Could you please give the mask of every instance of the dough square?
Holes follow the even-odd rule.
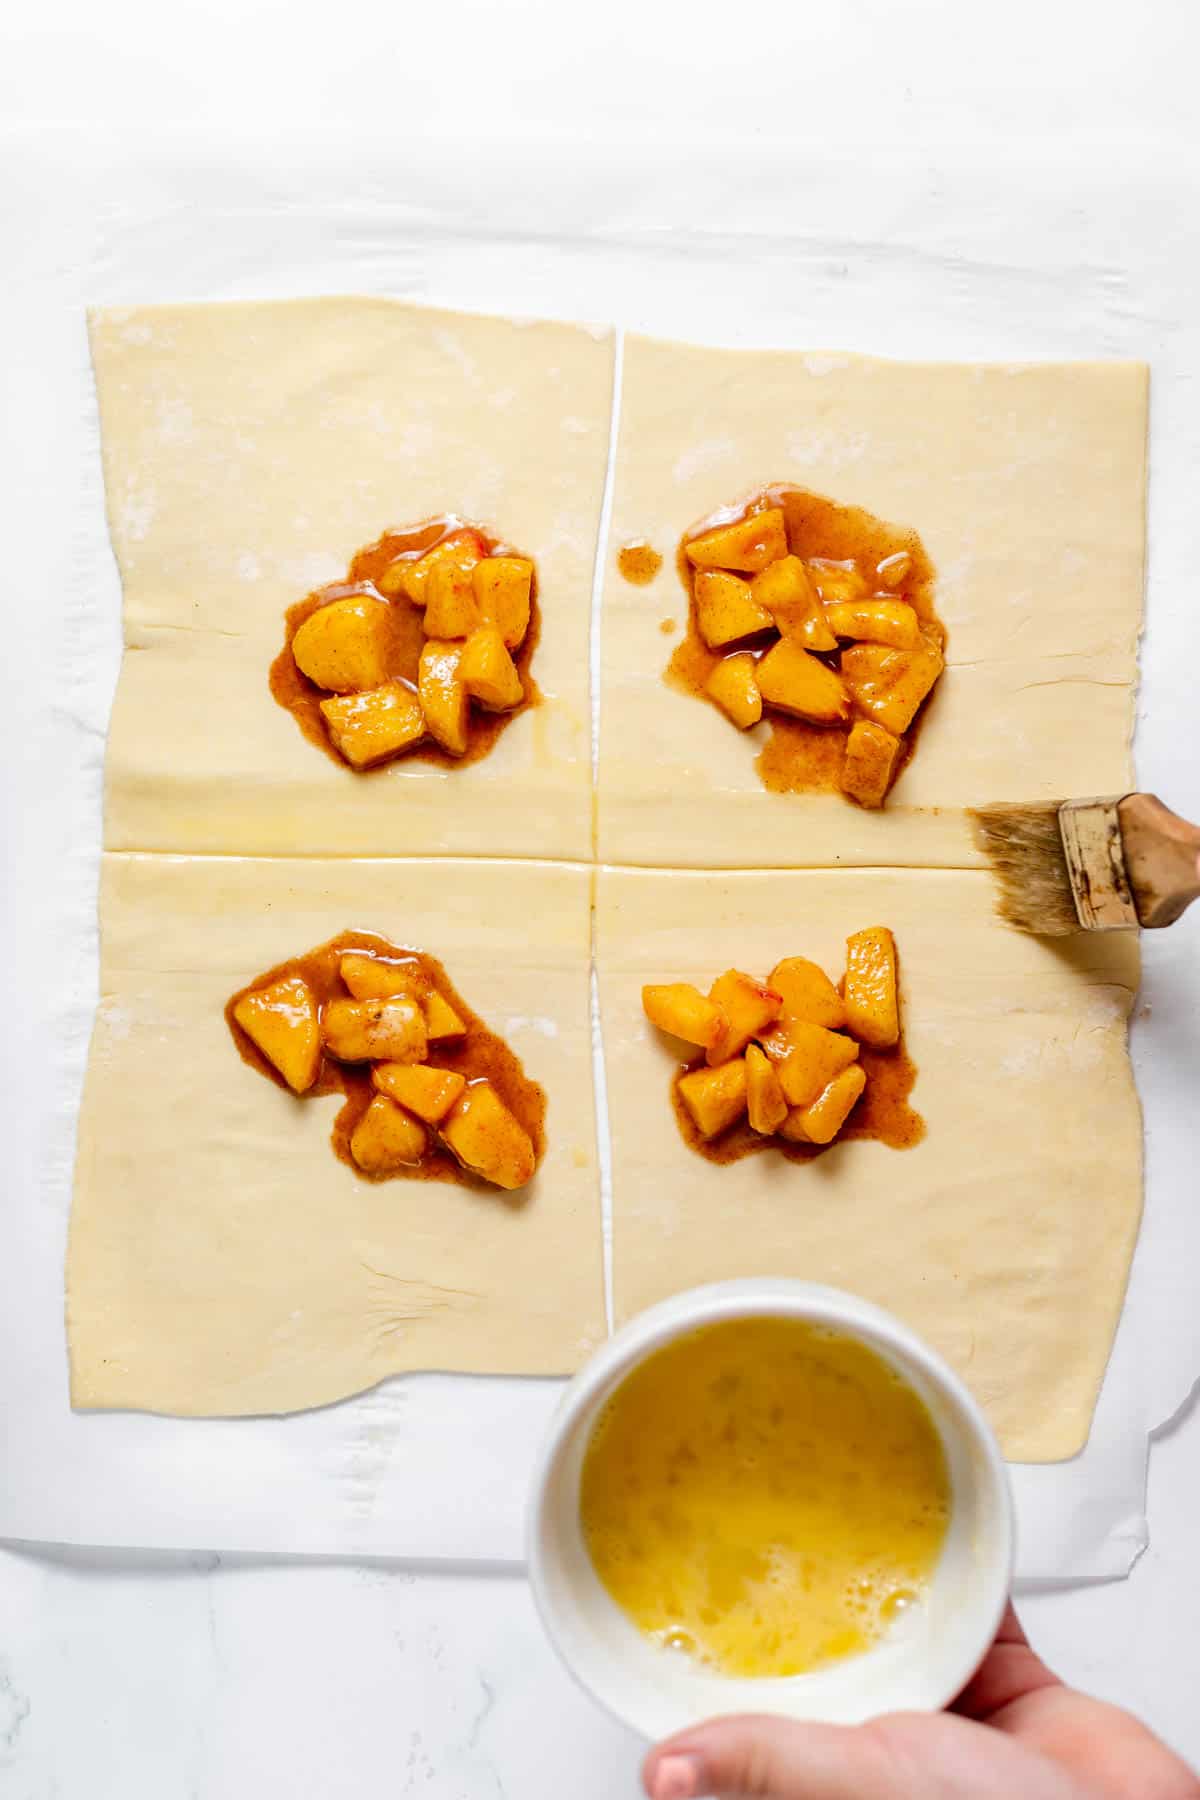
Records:
[[[592,871],[564,864],[207,858],[110,853],[104,857],[101,994],[84,1096],[68,1259],[67,1310],[73,1405],[195,1415],[282,1413],[335,1401],[399,1372],[416,1369],[545,1375],[569,1373],[606,1334],[602,1241],[592,1089],[588,956]],[[430,1181],[365,1182],[335,1158],[328,1139],[339,1096],[297,1101],[240,1061],[222,1012],[230,993],[276,962],[314,947],[348,927],[370,929],[438,956],[465,997],[507,1040],[548,1093],[547,1158],[521,1197]]]
[[[381,299],[348,298],[245,304],[203,304],[97,311],[90,320],[111,534],[123,582],[126,650],[111,723],[106,770],[106,848],[226,854],[511,855],[585,859],[592,853],[589,643],[594,561],[610,434],[613,345],[608,331],[443,312]],[[537,560],[543,625],[532,669],[544,700],[512,722],[486,759],[454,772],[403,759],[363,778],[321,753],[268,693],[268,668],[284,642],[284,610],[317,586],[343,578],[352,555],[387,529],[448,511],[479,521]]]
[[[901,363],[847,355],[707,349],[630,336],[624,350],[621,415],[603,599],[599,851],[605,861],[657,866],[972,866],[980,863],[961,809],[991,801],[1122,792],[1132,785],[1130,749],[1143,588],[1147,371],[1139,362],[1008,365]],[[948,668],[930,703],[915,752],[881,814],[863,812],[834,794],[779,795],[764,790],[753,761],[769,727],[742,734],[707,704],[665,686],[661,675],[686,619],[686,598],[674,564],[679,537],[696,520],[777,480],[789,481],[917,531],[936,566],[936,606],[948,629]],[[637,537],[649,539],[665,560],[652,586],[632,587],[617,572],[617,549]]]
[[[1084,1445],[1125,1291],[1141,1208],[1141,1117],[1126,1047],[1126,1023],[1138,981],[1138,944],[1125,934],[1040,942],[1008,929],[994,917],[991,877],[976,871],[661,872],[603,869],[598,873],[597,952],[613,1161],[613,1287],[616,1324],[671,1293],[714,1279],[770,1273],[827,1282],[872,1299],[905,1319],[957,1368],[989,1415],[1010,1460],[1038,1462],[1070,1458]],[[804,954],[839,976],[850,931],[888,924],[898,939],[906,1043],[919,1071],[910,1101],[926,1120],[925,1139],[904,1152],[867,1141],[838,1144],[809,1164],[795,1164],[770,1149],[728,1168],[711,1164],[684,1144],[669,1105],[672,1047],[644,1018],[639,993],[646,982],[688,980],[705,989],[729,965],[764,976],[784,954]]]

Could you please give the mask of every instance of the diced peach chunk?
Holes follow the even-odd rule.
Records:
[[[442,994],[435,989],[425,998],[424,1007],[427,1035],[431,1041],[463,1036],[466,1031],[466,1024]]]
[[[390,594],[402,592],[418,607],[426,605],[428,580],[433,569],[443,562],[452,562],[460,568],[469,570],[482,558],[483,550],[478,534],[469,530],[460,530],[452,533],[418,559],[409,558],[391,565],[378,584],[381,591]],[[392,569],[399,571],[392,576]]]
[[[719,570],[702,570],[696,576],[694,586],[697,629],[709,648],[719,648],[758,632],[772,628],[773,620],[769,612],[753,600],[750,585],[738,576]]]
[[[408,682],[396,680],[374,689],[324,700],[320,704],[331,740],[341,755],[355,768],[365,768],[398,754],[419,741],[426,734],[425,718],[416,693]]]
[[[358,952],[347,952],[340,957],[339,968],[341,978],[352,996],[357,999],[383,998],[399,994],[415,997],[419,995],[424,984],[419,963],[414,960],[393,961]]]
[[[739,1056],[751,1039],[758,1036],[779,1016],[782,1002],[778,993],[739,970],[729,969],[710,988],[709,997],[718,1007],[726,1022],[726,1032],[707,1051],[707,1062],[714,1064]]]
[[[460,664],[464,646],[460,643],[430,639],[423,647],[419,663],[418,694],[428,730],[440,746],[452,755],[462,756],[468,748],[469,697],[460,675]]]
[[[508,556],[492,556],[476,564],[472,572],[475,598],[482,620],[499,628],[507,649],[513,650],[521,645],[527,633],[530,620],[533,565],[528,559]]]
[[[834,1077],[818,1097],[802,1111],[800,1122],[808,1139],[817,1144],[829,1144],[836,1136],[866,1087],[866,1071],[858,1064],[852,1064]]]
[[[847,741],[841,780],[842,790],[864,807],[875,808],[882,806],[890,785],[901,745],[900,740],[881,726],[870,720],[857,720],[851,729]]]
[[[537,1163],[531,1138],[486,1079],[469,1084],[440,1128],[442,1137],[459,1161],[470,1170],[496,1185],[509,1190],[521,1188],[532,1178]]]
[[[379,687],[388,679],[388,660],[392,634],[391,612],[387,602],[372,595],[360,594],[333,600],[315,610],[296,631],[291,644],[292,655],[300,671],[317,686],[333,692],[346,693]]]
[[[467,1081],[462,1074],[424,1064],[407,1065],[400,1063],[385,1062],[376,1065],[372,1071],[372,1080],[377,1089],[419,1118],[432,1125],[439,1125],[464,1092]]]
[[[296,1093],[304,1092],[314,1083],[320,1063],[321,1045],[317,1004],[314,994],[301,976],[290,976],[242,996],[233,1009],[235,1020]]]
[[[787,1116],[788,1103],[774,1066],[757,1044],[751,1043],[745,1053],[748,1119],[752,1129],[764,1135],[770,1135],[776,1132]]]
[[[808,652],[798,640],[784,636],[760,659],[757,669],[757,680],[764,702],[816,724],[830,725],[844,722],[849,716],[849,703],[841,677]]]
[[[691,984],[681,982],[644,986],[642,990],[643,1008],[648,1019],[659,1028],[687,1042],[709,1049],[719,1042],[726,1030],[725,1016],[720,1007]]]
[[[679,1095],[701,1136],[711,1138],[729,1127],[745,1112],[747,1105],[747,1073],[744,1059],[740,1057],[714,1068],[696,1069],[681,1077],[678,1084]]]
[[[401,1167],[419,1165],[427,1146],[427,1135],[423,1126],[389,1098],[379,1093],[374,1097],[351,1136],[350,1152],[358,1166],[369,1174],[387,1174]]]
[[[423,1014],[415,1001],[406,995],[367,1000],[337,999],[327,1001],[322,1014],[322,1036],[329,1052],[342,1061],[357,1062],[377,1059],[406,1062],[421,1062],[427,1054],[427,1034]]]
[[[802,1020],[834,1031],[845,1024],[845,1007],[841,996],[826,974],[814,961],[797,956],[781,960],[770,973],[767,984],[781,995],[783,1019]]]
[[[942,672],[944,662],[940,651],[930,645],[918,650],[898,650],[866,643],[857,643],[843,652],[840,669],[857,706],[874,721],[897,736],[906,731],[917,711]]]
[[[389,598],[396,598],[404,592],[404,580],[414,566],[415,559],[407,556],[388,565],[376,579],[374,584],[379,592]]]
[[[403,994],[422,1010],[428,1040],[443,1040],[464,1035],[467,1027],[454,1008],[436,988],[432,988],[415,960],[398,962],[379,959],[360,953],[348,953],[341,958],[339,968],[343,980],[355,999],[371,999]]]
[[[405,556],[389,564],[376,579],[374,584],[380,593],[390,598],[397,598],[404,590],[405,577],[415,565],[415,558]]]
[[[425,588],[426,606],[424,628],[428,637],[439,639],[467,639],[483,622],[475,594],[472,568],[464,568],[455,559],[447,558],[438,562],[430,572]]]
[[[852,562],[821,558],[810,558],[808,564],[810,575],[823,603],[827,606],[857,600],[866,596],[869,586]]]
[[[762,1040],[762,1046],[774,1062],[786,1098],[791,1106],[806,1106],[814,1100],[837,1074],[859,1057],[859,1045],[850,1038],[805,1021],[789,1020],[785,1025]]]
[[[762,714],[762,697],[757,684],[755,658],[748,652],[741,652],[723,659],[715,668],[705,684],[706,691],[739,729],[749,729],[760,721]]]
[[[917,648],[921,645],[920,622],[915,609],[901,600],[864,599],[859,601],[836,604],[826,608],[824,616],[829,628],[840,639],[864,640],[903,649]]]
[[[519,673],[497,627],[483,626],[472,634],[464,647],[459,667],[459,676],[467,692],[489,710],[506,711],[520,705],[525,697]]]
[[[862,1043],[875,1048],[885,1048],[897,1043],[899,1036],[898,972],[894,938],[890,930],[883,926],[855,932],[847,941],[847,967],[843,985],[847,1012],[847,1029]]]
[[[775,1133],[776,1137],[785,1138],[789,1144],[808,1144],[812,1141],[804,1127],[804,1108],[800,1106],[789,1106],[786,1118]]]
[[[892,554],[879,562],[876,569],[876,576],[883,587],[890,590],[895,590],[902,587],[912,568],[912,555],[905,551],[899,551]]]
[[[754,601],[769,612],[781,633],[798,637],[809,649],[825,652],[836,650],[837,643],[810,581],[807,569],[799,557],[789,554],[772,563],[753,578],[751,592]]]
[[[713,528],[685,544],[686,557],[694,566],[756,573],[788,552],[786,531],[782,509],[773,508],[750,515],[734,523]]]

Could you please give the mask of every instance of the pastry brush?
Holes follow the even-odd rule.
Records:
[[[988,858],[1000,886],[999,913],[1021,930],[1042,936],[1137,927],[1157,928],[1172,924],[1200,893],[1200,829],[1177,816],[1152,794],[1135,793],[1119,797],[1027,804],[998,804],[970,810],[976,841]]]

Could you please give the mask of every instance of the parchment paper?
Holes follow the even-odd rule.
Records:
[[[815,148],[798,168],[770,148],[639,145],[593,158],[574,140],[557,156],[465,141],[253,140],[226,133],[222,148],[155,141],[132,149],[91,137],[9,141],[0,176],[8,275],[4,289],[0,489],[5,516],[7,692],[3,731],[5,1077],[0,1089],[7,1181],[0,1236],[0,1535],[102,1544],[516,1561],[530,1454],[555,1401],[556,1383],[410,1377],[335,1408],[283,1420],[185,1421],[130,1415],[72,1416],[66,1400],[61,1271],[78,1094],[95,996],[95,892],[103,738],[119,654],[119,591],[104,526],[83,309],[85,305],[363,291],[497,311],[601,320],[701,341],[835,347],[898,355],[1009,359],[1106,355],[1148,357],[1153,367],[1151,564],[1137,751],[1140,783],[1200,815],[1200,765],[1187,657],[1196,655],[1194,473],[1200,451],[1200,327],[1191,298],[1195,264],[1178,238],[1190,204],[1184,177],[1130,144],[1120,178],[1034,143],[1009,145],[1003,164],[965,154],[951,181],[933,185],[918,155],[852,162]],[[1192,1096],[1200,1046],[1197,920],[1146,942],[1146,975],[1133,1046],[1147,1123],[1147,1213],[1125,1314],[1087,1453],[1069,1465],[1017,1469],[1022,1577],[1037,1582],[1125,1573],[1143,1545],[1146,1434],[1179,1406],[1200,1364],[1200,1320],[1190,1298],[1200,1254]]]

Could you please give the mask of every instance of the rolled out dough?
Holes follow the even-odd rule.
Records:
[[[200,1415],[286,1412],[335,1400],[409,1369],[566,1374],[605,1336],[600,1209],[592,1095],[588,973],[591,870],[533,863],[205,858],[107,853],[102,874],[102,992],[86,1082],[68,1260],[68,1326],[73,1404]],[[338,1096],[298,1101],[240,1061],[222,1013],[235,988],[285,957],[314,947],[349,926],[433,951],[482,1018],[503,1034],[548,1093],[548,1154],[533,1183],[518,1196],[405,1179],[369,1184],[335,1159],[328,1140]]]
[[[591,856],[589,645],[591,591],[610,430],[613,349],[610,333],[444,312],[373,298],[100,310],[90,323],[101,416],[108,515],[123,584],[126,649],[110,730],[106,768],[106,849],[233,854]],[[351,556],[385,529],[449,511],[480,521],[537,561],[544,628],[532,669],[544,702],[512,723],[486,760],[454,772],[403,759],[362,778],[313,748],[267,690],[268,668],[283,643],[283,611],[315,587],[344,577]]]
[[[670,1293],[712,1279],[769,1272],[834,1283],[894,1310],[947,1357],[981,1400],[1011,1460],[1054,1461],[1075,1455],[1085,1441],[1125,1290],[1141,1207],[1141,1118],[1126,1047],[1126,1023],[1138,979],[1138,944],[1126,934],[1037,941],[996,921],[990,876],[970,870],[663,872],[603,869],[598,877],[597,954],[613,1155],[614,1307],[617,1323]],[[849,932],[881,922],[894,929],[900,953],[904,1031],[919,1072],[911,1100],[928,1126],[922,1143],[900,1152],[871,1141],[847,1141],[807,1165],[791,1163],[770,1150],[725,1168],[711,1164],[684,1145],[669,1106],[673,1045],[645,1020],[639,999],[644,982],[686,980],[705,987],[729,965],[763,976],[784,955],[802,953],[838,977]]]
[[[978,866],[961,809],[996,799],[1034,800],[1127,791],[1143,581],[1147,371],[1142,364],[1115,362],[1019,366],[901,363],[854,356],[704,349],[632,336],[626,339],[610,540],[606,552],[602,649],[602,735],[598,806],[600,854],[606,861],[654,866]],[[769,726],[742,735],[709,705],[665,687],[660,676],[677,636],[663,635],[662,620],[686,620],[686,599],[674,564],[678,538],[696,519],[773,481],[790,481],[918,531],[937,569],[936,602],[949,633],[947,670],[930,704],[915,752],[881,814],[862,812],[834,794],[780,795],[764,790],[753,760]],[[619,546],[647,538],[665,557],[653,585],[633,588],[617,572]]]
[[[288,1411],[336,1399],[407,1368],[560,1374],[574,1367],[605,1331],[588,1011],[590,867],[589,600],[608,443],[613,351],[606,333],[446,314],[375,299],[104,311],[91,319],[111,528],[123,580],[126,651],[108,746],[100,1006],[85,1093],[69,1258],[68,1315],[74,1403],[198,1414]],[[1015,1459],[1063,1459],[1084,1443],[1124,1290],[1140,1209],[1140,1119],[1124,1040],[1138,949],[1124,938],[1038,944],[1002,927],[964,819],[966,805],[1126,789],[1142,584],[1146,371],[1138,364],[977,367],[691,348],[632,337],[627,342],[601,630],[600,857],[597,936],[614,1162],[614,1293],[618,1318],[697,1281],[770,1269],[830,1280],[895,1308],[961,1369]],[[829,796],[768,794],[754,769],[755,741],[660,679],[672,645],[659,622],[684,617],[673,547],[694,519],[773,480],[791,480],[918,530],[936,566],[950,659],[911,762],[881,815]],[[437,1184],[360,1182],[326,1141],[337,1099],[296,1102],[240,1063],[221,1017],[227,995],[259,971],[352,925],[430,950],[549,1092],[548,1158],[522,1204]],[[318,754],[266,690],[288,603],[342,574],[352,553],[388,526],[449,509],[489,524],[539,561],[544,629],[534,669],[546,703],[517,719],[483,763],[453,772],[400,762],[364,781]],[[669,1051],[642,1017],[640,985],[808,955],[836,973],[848,931],[880,922],[896,930],[925,1141],[907,1153],[853,1141],[804,1166],[768,1153],[721,1170],[685,1148],[668,1107]],[[632,588],[615,571],[619,546],[646,536],[666,557],[652,586]]]

